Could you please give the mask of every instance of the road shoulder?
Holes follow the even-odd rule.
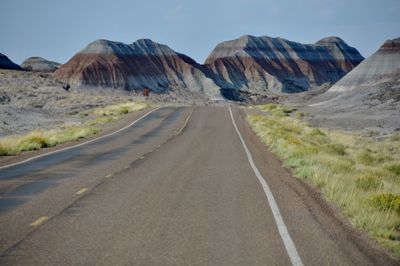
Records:
[[[293,214],[293,208],[285,207],[291,200],[295,205],[298,200],[302,202],[297,204],[307,206],[307,214],[302,214],[312,218],[308,219],[314,223],[309,225],[318,227],[318,231],[327,235],[336,242],[337,250],[345,254],[356,263],[365,261],[377,265],[395,265],[399,262],[395,259],[375,241],[371,239],[363,232],[357,231],[345,217],[341,214],[339,209],[331,203],[326,201],[320,190],[304,180],[295,177],[291,174],[290,170],[284,167],[282,162],[271,152],[252,130],[246,119],[246,111],[235,107],[233,110],[239,129],[243,136],[248,147],[254,158],[255,163],[270,186],[274,194],[281,209],[283,217],[296,243],[302,242],[298,240],[302,230],[295,219],[300,217],[300,214]],[[310,261],[304,260],[305,264],[315,263],[317,261]],[[300,254],[306,250],[300,246],[299,249]]]
[[[109,134],[118,130],[125,127],[142,116],[157,108],[146,108],[146,109],[136,112],[131,113],[118,120],[109,123],[97,125],[95,126],[101,129],[100,133],[75,141],[73,141],[57,145],[56,146],[33,151],[27,151],[15,156],[0,156],[0,167],[1,167],[16,163],[29,159],[36,156],[60,150],[76,145],[99,138],[105,135]]]

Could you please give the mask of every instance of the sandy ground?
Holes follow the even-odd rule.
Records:
[[[198,104],[204,104],[206,100],[191,92],[183,91],[177,91],[167,94],[161,95],[151,94],[148,99],[143,98],[139,92],[129,92],[118,90],[75,90],[73,85],[69,91],[65,91],[62,83],[54,79],[51,74],[38,73],[8,70],[0,70],[0,137],[15,134],[25,133],[31,130],[41,128],[54,128],[55,126],[67,123],[78,123],[83,121],[88,118],[80,116],[78,112],[99,106],[102,106],[135,100],[142,101],[146,100],[155,103],[175,103]]]

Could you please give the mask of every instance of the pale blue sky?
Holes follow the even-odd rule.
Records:
[[[312,43],[324,37],[333,35],[341,37],[350,45],[355,47],[365,56],[369,56],[387,39],[400,37],[400,0],[272,0],[149,0],[143,1],[129,0],[67,0],[63,1],[53,0],[0,0],[0,53],[4,53],[19,65],[25,58],[32,56],[41,56],[48,59],[64,63],[93,40],[102,38],[130,43],[140,38],[149,38],[155,41],[169,45],[173,50],[189,55],[201,64],[217,43],[247,34],[261,36],[282,37],[293,41]]]

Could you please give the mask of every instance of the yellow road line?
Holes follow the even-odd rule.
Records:
[[[87,191],[88,191],[88,188],[83,188],[79,190],[76,194],[78,195],[82,194]]]
[[[42,224],[48,220],[50,218],[47,216],[43,216],[39,218],[30,224],[30,226],[38,226]]]

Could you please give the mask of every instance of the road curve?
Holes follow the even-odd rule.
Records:
[[[393,265],[397,263],[362,236],[347,226],[315,192],[311,191],[307,185],[290,176],[275,157],[268,153],[246,124],[243,114],[239,109],[233,109],[233,115],[239,132],[243,137],[243,143],[238,135],[227,107],[204,107],[195,109],[185,128],[176,136],[192,109],[171,107],[157,110],[137,124],[109,138],[47,157],[7,171],[0,171],[0,265],[79,265],[83,264],[112,265],[286,265],[296,264],[276,222],[281,219],[297,253],[300,262],[306,265]],[[276,203],[274,207],[256,175],[244,145],[248,149],[255,167],[270,189]],[[274,209],[278,208],[280,216],[278,220]]]

